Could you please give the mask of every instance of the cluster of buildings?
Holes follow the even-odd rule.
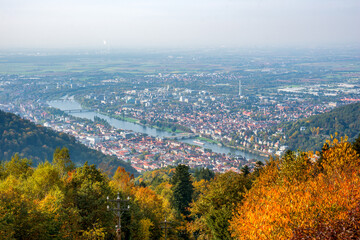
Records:
[[[239,172],[244,165],[254,166],[256,162],[248,161],[245,158],[212,152],[201,147],[180,142],[147,136],[141,134],[106,126],[92,121],[81,119],[68,115],[57,115],[45,110],[43,104],[27,102],[18,106],[6,106],[11,110],[32,121],[40,123],[57,131],[66,133],[75,136],[77,140],[90,147],[100,151],[105,154],[117,156],[118,158],[131,164],[134,168],[140,172],[157,169],[163,167],[184,164],[194,168],[199,167],[206,167],[218,172],[225,172],[230,170]]]
[[[245,159],[241,157],[233,157],[228,155],[215,153],[205,150],[204,148],[179,142],[146,136],[136,136],[126,139],[122,138],[117,141],[104,141],[96,146],[97,149],[107,154],[115,155],[119,158],[130,163],[134,168],[140,172],[181,164],[185,164],[193,168],[202,167],[206,167],[218,172],[225,172],[230,170],[238,172],[245,164],[251,165],[256,163],[249,162]]]
[[[114,155],[130,163],[140,171],[144,171],[180,163],[184,163],[193,167],[202,166],[210,167],[219,172],[238,169],[245,164],[249,165],[254,164],[241,158],[210,152],[202,148],[175,141],[156,138],[124,130],[120,131],[106,126],[82,119],[77,119],[49,109],[42,99],[72,95],[85,106],[93,110],[119,118],[136,121],[140,124],[175,132],[190,132],[213,141],[218,144],[251,151],[261,155],[282,154],[286,149],[286,130],[279,127],[280,123],[289,122],[326,112],[340,105],[360,101],[360,74],[352,63],[343,67],[339,64],[323,65],[323,57],[315,57],[309,62],[308,56],[276,57],[266,55],[261,57],[255,55],[251,57],[227,59],[218,71],[211,61],[222,62],[222,58],[210,58],[204,61],[201,70],[160,73],[156,70],[153,74],[145,73],[134,74],[108,73],[101,71],[54,73],[27,75],[0,75],[0,109],[17,113],[26,118],[59,131],[68,133],[74,136],[81,142],[104,153]],[[338,55],[333,55],[332,59],[338,61]],[[306,131],[302,125],[298,131]],[[355,64],[358,60],[356,55],[353,59]]]
[[[273,127],[282,122],[293,121],[329,111],[337,105],[332,102],[316,102],[305,94],[294,92],[284,94],[283,89],[279,89],[278,93],[259,94],[250,98],[212,93],[207,91],[195,91],[183,88],[172,88],[168,86],[149,89],[144,89],[119,92],[109,92],[101,96],[89,94],[84,97],[83,102],[86,106],[90,99],[92,104],[97,101],[96,108],[103,113],[105,109],[113,115],[130,117],[142,124],[154,127],[172,126],[183,131],[187,131],[215,141],[219,144],[252,151],[261,155],[265,156],[277,153],[281,154],[284,147],[285,133],[274,131]]]

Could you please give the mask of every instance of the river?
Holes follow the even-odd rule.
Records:
[[[173,133],[145,126],[138,124],[116,119],[107,116],[93,111],[84,112],[68,113],[71,115],[77,117],[94,120],[94,116],[102,118],[108,121],[108,123],[114,127],[119,129],[132,130],[132,131],[147,134],[154,137],[166,137],[173,136]],[[219,146],[214,143],[203,142],[202,141],[203,145],[193,142],[195,139],[190,138],[190,139],[177,140],[189,144],[200,146],[204,148],[210,149],[214,152],[224,154],[230,153],[234,155],[245,157],[247,159],[256,159],[263,160],[266,158],[261,156],[251,153],[238,150],[224,146]],[[83,109],[79,103],[73,100],[66,99],[64,100],[55,100],[47,103],[52,107],[57,108],[64,111],[69,110],[79,109]]]

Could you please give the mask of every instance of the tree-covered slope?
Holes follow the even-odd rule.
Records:
[[[336,131],[341,136],[345,135],[349,137],[349,141],[353,141],[360,134],[360,103],[357,103],[339,107],[327,113],[312,116],[308,118],[296,121],[296,122],[284,124],[280,126],[285,130],[286,139],[285,144],[289,146],[290,149],[295,150],[299,149],[307,151],[310,150],[320,150],[326,139],[329,139],[331,134],[335,134]]]
[[[40,162],[46,160],[52,161],[54,151],[58,147],[64,147],[69,148],[71,160],[76,164],[82,165],[87,161],[91,164],[95,164],[105,170],[116,170],[118,166],[123,166],[127,172],[136,173],[136,170],[126,163],[113,156],[108,156],[98,151],[89,148],[82,144],[77,142],[75,138],[64,133],[59,133],[49,128],[37,125],[14,114],[0,111],[0,160],[10,160],[15,153],[19,153],[20,156],[32,159],[34,165],[36,165]]]
[[[360,174],[360,157],[359,153],[350,142],[346,141],[346,138],[327,140],[328,147],[321,152],[321,156],[314,156],[313,152],[295,152],[289,151],[280,158],[270,158],[265,167],[260,170],[260,174],[244,197],[241,203],[237,203],[237,208],[234,210],[230,225],[234,239],[254,240],[271,239],[281,240],[320,239],[360,239]]]

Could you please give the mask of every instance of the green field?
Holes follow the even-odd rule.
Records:
[[[211,143],[213,143],[218,144],[219,142],[208,138],[200,137],[196,137],[196,139],[204,141]]]
[[[129,55],[118,53],[120,54],[108,55],[95,54],[93,55],[45,55],[41,56],[31,55],[20,55],[14,56],[0,55],[0,74],[20,74],[27,75],[46,74],[69,73],[95,72],[114,73],[142,74],[171,73],[177,74],[203,72],[232,71],[240,69],[234,65],[224,64],[219,64],[220,60],[217,63],[195,62],[188,58],[170,58],[165,54],[159,54]]]

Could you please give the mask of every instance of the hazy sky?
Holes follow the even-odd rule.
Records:
[[[360,0],[0,0],[0,48],[71,48],[75,47],[88,48],[97,48],[108,47],[112,48],[177,47],[215,47],[284,46],[315,46],[360,44]]]

